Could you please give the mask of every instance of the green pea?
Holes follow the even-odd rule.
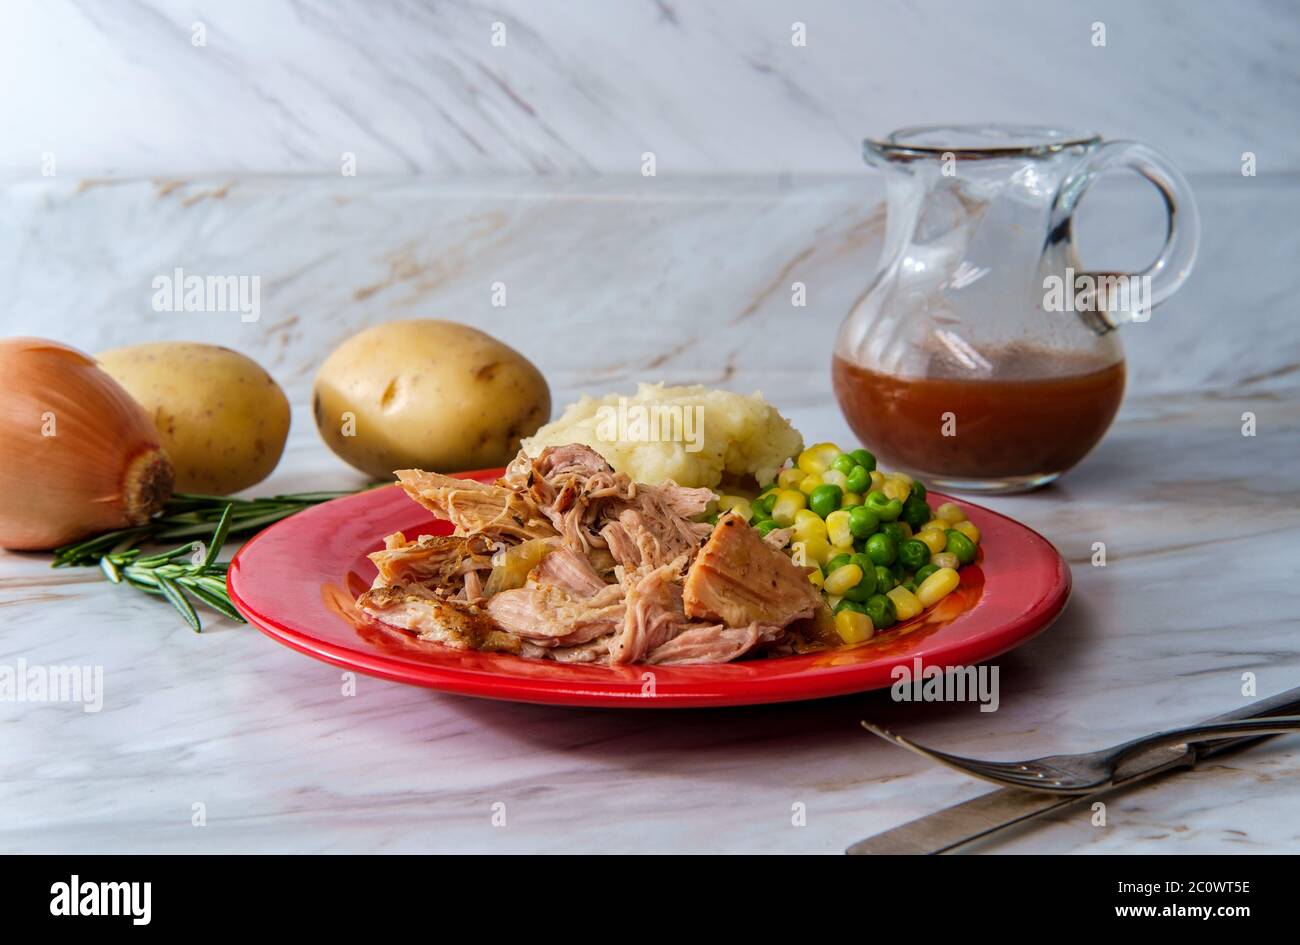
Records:
[[[874,571],[876,578],[876,589],[877,593],[884,594],[898,585],[895,575],[888,567],[878,565],[874,567]]]
[[[776,522],[770,519],[764,519],[757,522],[753,527],[758,531],[760,535],[765,536],[774,529],[778,527]]]
[[[930,557],[929,547],[922,541],[915,539],[908,539],[899,546],[899,560],[909,571],[917,571],[929,563]]]
[[[876,490],[867,494],[864,500],[864,506],[876,513],[880,520],[888,522],[897,520],[902,513],[902,501],[895,499],[889,499],[882,491]]]
[[[916,585],[919,586],[932,574],[939,570],[939,566],[932,564],[927,564],[917,570],[914,579]]]
[[[917,498],[921,500],[925,500],[928,494],[926,487],[919,481],[914,480],[911,485],[910,498]]]
[[[887,566],[893,563],[897,555],[897,544],[891,537],[883,533],[879,533],[867,539],[866,548],[866,553],[873,563],[877,565]]]
[[[846,475],[846,487],[848,491],[861,494],[869,489],[871,480],[869,471],[856,463]]]
[[[929,504],[923,498],[919,498],[914,494],[908,498],[904,505],[901,520],[907,523],[914,531],[918,531],[925,523],[931,520],[932,514]]]
[[[917,583],[912,579],[908,579],[900,585],[915,595],[918,587]]]
[[[838,602],[832,611],[837,614],[844,610],[851,610],[856,612],[866,614],[866,606],[861,602],[851,600],[846,597]]]
[[[815,487],[808,498],[808,506],[815,514],[824,519],[839,508],[843,493],[839,486],[831,484],[826,484]]]
[[[850,532],[855,539],[866,539],[877,531],[880,521],[876,513],[864,505],[851,507],[849,524]]]
[[[885,629],[897,622],[896,612],[892,601],[881,593],[869,598],[865,603],[865,611],[872,621],[873,626],[878,630]]]
[[[720,516],[716,513],[709,515],[705,517],[705,521],[709,524],[717,526],[717,524]]]
[[[826,564],[824,573],[829,574],[839,568],[852,562],[851,555],[842,553],[834,556]]]
[[[976,558],[976,546],[966,535],[954,529],[949,529],[945,532],[946,538],[945,551],[954,553],[962,565],[971,564]]]
[[[776,493],[765,493],[751,503],[751,507],[759,518],[770,518],[772,510],[776,500]]]
[[[887,522],[880,527],[880,533],[887,535],[894,540],[895,544],[899,545],[910,537],[909,533],[905,529],[903,525],[898,522]]]
[[[874,455],[864,448],[860,448],[853,451],[849,454],[853,458],[856,463],[869,473],[876,469],[876,459]]]
[[[853,563],[857,564],[863,572],[863,576],[858,585],[846,591],[843,597],[853,601],[864,601],[877,592],[878,584],[875,566],[863,555],[855,554],[853,558]]]
[[[847,476],[851,473],[857,464],[856,460],[848,453],[838,455],[832,464],[832,468]]]

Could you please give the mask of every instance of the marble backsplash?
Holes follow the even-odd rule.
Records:
[[[45,155],[54,156],[60,176],[338,173],[342,153],[354,154],[361,174],[636,174],[643,152],[654,151],[662,173],[853,173],[862,137],[916,124],[989,121],[1066,125],[1149,141],[1189,172],[1235,172],[1244,150],[1257,154],[1261,171],[1300,170],[1300,137],[1294,132],[1300,22],[1294,3],[1254,0],[1222,4],[1199,0],[1091,0],[1087,3],[1004,0],[994,5],[938,0],[862,4],[836,0],[746,0],[496,0],[485,2],[254,0],[137,0],[131,3],[11,0],[0,14],[0,175],[40,176]]]
[[[277,177],[21,183],[0,189],[0,280],[8,287],[0,314],[0,333],[51,336],[90,351],[146,340],[189,339],[229,345],[263,362],[298,404],[307,402],[313,372],[331,348],[363,326],[398,317],[441,317],[470,323],[502,338],[535,361],[552,382],[559,405],[579,391],[627,389],[640,380],[698,382],[764,392],[790,406],[828,396],[827,365],[837,326],[874,274],[885,215],[877,182],[866,172],[834,177],[643,180],[472,179]],[[1124,328],[1133,392],[1295,383],[1300,356],[1293,301],[1300,290],[1300,236],[1289,223],[1300,211],[1300,191],[1293,178],[1209,176],[1194,179],[1204,225],[1200,261],[1189,283],[1147,323]],[[1163,224],[1152,191],[1116,184],[1090,193],[1081,210],[1083,257],[1091,266],[1136,267],[1155,253]],[[261,279],[258,321],[243,322],[239,314],[155,311],[153,280],[179,269],[190,275],[242,275]],[[806,286],[806,306],[791,304],[796,281]]]

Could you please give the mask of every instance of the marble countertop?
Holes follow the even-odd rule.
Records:
[[[865,735],[856,723],[864,717],[949,750],[1006,758],[1088,749],[1239,706],[1243,673],[1255,673],[1260,698],[1300,682],[1294,562],[1300,524],[1293,449],[1300,432],[1300,395],[1284,390],[1262,398],[1223,393],[1132,396],[1111,434],[1086,463],[1051,490],[987,502],[1053,539],[1072,566],[1076,588],[1069,607],[1053,629],[1000,659],[1001,706],[988,714],[969,704],[896,704],[884,692],[799,704],[716,710],[645,711],[581,710],[481,701],[361,677],[349,696],[340,671],[279,646],[249,627],[215,619],[197,636],[160,602],[108,586],[94,570],[52,572],[40,556],[0,556],[0,663],[95,664],[104,668],[103,709],[0,702],[0,848],[9,851],[681,851],[838,852],[856,839],[981,793],[987,788]],[[1092,827],[1087,810],[990,848],[999,852],[1293,852],[1300,843],[1294,779],[1300,768],[1300,739],[1283,738],[1111,801],[1107,827]],[[306,416],[299,416],[286,458],[266,492],[348,485],[356,481],[319,444]],[[794,419],[813,438],[848,439],[837,410],[823,403],[798,410]],[[1239,414],[1256,409],[1266,436],[1241,438]],[[1108,566],[1091,567],[1091,544],[1106,541]],[[806,808],[806,826],[791,825],[798,804]],[[493,825],[502,803],[506,824]]]
[[[979,794],[987,788],[865,735],[863,717],[948,750],[1004,758],[1089,749],[1243,705],[1243,674],[1255,673],[1259,698],[1300,685],[1297,561],[1300,332],[1295,327],[1294,179],[1199,181],[1205,235],[1200,268],[1179,299],[1125,335],[1133,382],[1118,422],[1093,455],[1057,485],[1032,495],[986,500],[1054,541],[1073,567],[1075,594],[1056,627],[1000,659],[1001,706],[988,714],[969,704],[894,704],[885,692],[800,704],[706,711],[589,711],[478,701],[361,677],[349,696],[340,671],[277,645],[252,628],[214,619],[196,636],[162,603],[106,584],[97,571],[52,571],[41,556],[0,553],[0,663],[103,666],[103,709],[0,701],[0,850],[48,852],[239,851],[678,851],[839,852],[859,838]],[[646,373],[765,391],[812,441],[851,439],[830,393],[825,360],[833,328],[869,274],[881,227],[875,192],[856,177],[839,181],[638,185],[529,184],[527,193],[509,185],[306,180],[218,182],[48,182],[1,190],[0,276],[10,288],[3,333],[44,333],[92,350],[145,338],[200,337],[238,346],[268,365],[300,406],[321,353],[362,324],[393,315],[452,314],[515,339],[552,379],[558,405],[581,390],[623,389]],[[1079,814],[992,847],[998,852],[1293,852],[1300,847],[1296,793],[1300,739],[1279,739],[1113,801],[1105,828]],[[148,309],[149,276],[179,264],[198,272],[262,273],[265,312],[256,326],[223,316],[161,315]],[[306,412],[298,407],[285,460],[255,494],[356,486],[360,479],[324,449]],[[807,281],[809,309],[791,318],[785,281]],[[508,310],[488,307],[488,286],[499,276],[512,286]],[[576,353],[562,339],[593,324],[591,349]],[[1092,542],[1107,543],[1108,565],[1091,566]],[[1258,436],[1240,435],[1244,411],[1257,415]]]

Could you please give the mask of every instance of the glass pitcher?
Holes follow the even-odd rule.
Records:
[[[1016,492],[1048,484],[1082,459],[1100,441],[1118,409],[1125,383],[1124,355],[1114,328],[1150,317],[1150,310],[1173,294],[1191,274],[1200,227],[1189,185],[1169,161],[1142,144],[1044,128],[1003,126],[909,128],[864,144],[866,162],[886,172],[887,222],[880,272],[851,310],[838,334],[832,368],[835,393],[854,433],[887,467],[901,469],[936,485],[964,491]],[[1078,262],[1072,237],[1071,216],[1091,181],[1104,170],[1132,169],[1153,183],[1163,196],[1168,218],[1165,245],[1155,262],[1141,273],[1090,273]]]

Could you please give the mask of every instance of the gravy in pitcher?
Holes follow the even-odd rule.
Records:
[[[987,354],[994,367],[989,377],[971,378],[936,363],[926,377],[896,377],[859,366],[835,355],[832,370],[834,390],[850,426],[866,447],[879,455],[883,464],[940,480],[1007,480],[1048,481],[1078,463],[1100,441],[1117,412],[1125,386],[1125,361],[1101,365],[1094,359],[1032,349]]]

